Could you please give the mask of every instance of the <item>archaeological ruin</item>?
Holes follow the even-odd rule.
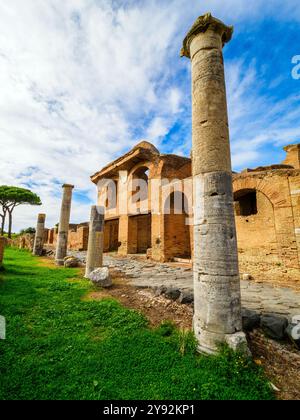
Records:
[[[42,255],[44,245],[45,235],[45,225],[46,215],[44,214],[39,214],[38,217],[37,222],[36,231],[33,248],[33,255],[40,256]]]
[[[89,230],[89,237],[87,253],[86,266],[85,277],[88,278],[91,273],[96,269],[102,267],[103,263],[103,240],[104,218],[104,211],[103,207],[92,206],[91,211],[90,223]]]
[[[57,265],[64,265],[64,259],[67,255],[68,243],[68,237],[70,217],[72,196],[72,191],[74,186],[66,184],[63,187],[63,195],[61,208],[60,219],[58,228],[58,232],[56,248],[56,254],[55,259]]]
[[[226,90],[224,73],[223,46],[231,40],[233,29],[211,15],[207,14],[198,18],[184,40],[181,55],[191,59],[192,77],[192,149],[191,158],[168,154],[161,154],[156,147],[147,141],[141,141],[131,150],[92,175],[91,179],[98,191],[98,207],[92,207],[90,224],[69,225],[73,185],[64,185],[59,227],[49,230],[37,229],[38,243],[42,242],[42,230],[47,247],[56,248],[56,263],[62,266],[68,250],[87,251],[86,266],[86,278],[97,268],[102,267],[103,252],[123,256],[141,256],[158,263],[174,262],[189,264],[193,269],[194,329],[201,351],[215,352],[219,342],[225,341],[233,348],[241,348],[248,352],[246,338],[242,329],[241,294],[241,279],[268,282],[285,286],[300,284],[300,144],[285,146],[286,159],[280,164],[244,170],[240,173],[233,173],[231,163]],[[97,208],[105,209],[98,214]]]
[[[144,140],[126,154],[104,168],[92,177],[92,181],[97,184],[102,179],[112,179],[116,186],[117,200],[105,209],[104,252],[116,252],[121,255],[132,254],[146,255],[156,261],[163,262],[178,260],[193,260],[193,225],[186,225],[186,220],[193,217],[193,200],[191,184],[191,159],[182,156],[160,154],[154,146]],[[270,281],[293,278],[299,281],[300,255],[300,143],[283,148],[287,154],[284,163],[244,170],[240,173],[233,173],[233,184],[234,204],[240,271],[256,276],[264,271],[264,278]],[[143,206],[148,205],[147,210],[140,214],[118,214],[119,196],[125,192],[118,189],[126,172],[130,177],[143,173],[146,180],[164,180],[157,198],[157,206],[159,210],[154,213],[151,209],[151,191],[142,202]],[[89,223],[69,224],[68,250],[87,251],[89,231]],[[57,242],[58,226],[51,229],[45,229],[45,246],[55,249]],[[182,213],[176,214],[174,199],[175,195],[183,197]],[[109,188],[105,186],[99,193],[99,203],[103,203],[103,197],[107,197]],[[163,214],[163,209],[166,202],[171,203],[171,214]],[[128,200],[133,193],[128,194],[126,184],[124,188]],[[181,192],[182,182],[186,186],[185,193]]]
[[[227,341],[230,346],[235,349],[247,348],[246,337],[242,330],[241,298],[236,231],[233,204],[232,177],[224,67],[224,63],[222,50],[225,43],[231,40],[233,29],[208,14],[198,18],[184,40],[181,55],[191,59],[192,71],[192,168],[193,184],[194,236],[193,270],[194,274],[194,329],[200,350],[207,352],[216,351],[220,342]]]

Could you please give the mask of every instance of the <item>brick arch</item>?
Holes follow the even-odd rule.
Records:
[[[147,181],[148,187],[148,203],[151,198],[150,191],[149,180],[151,179],[153,170],[153,166],[152,162],[147,161],[145,162],[141,162],[137,164],[132,168],[128,174],[127,181],[127,186],[129,186],[135,173],[139,171],[139,169],[146,168],[149,170],[149,173]]]
[[[242,190],[249,190],[249,189],[258,191],[264,194],[269,200],[272,204],[274,208],[284,204],[287,205],[287,199],[286,194],[282,191],[278,191],[274,186],[263,179],[255,178],[245,178],[247,177],[233,180],[233,192],[234,194]],[[289,195],[288,196],[288,200],[290,200]]]
[[[283,177],[278,178],[278,183],[266,175],[263,178],[252,176],[238,178],[233,180],[233,192],[236,193],[241,190],[251,189],[262,193],[272,204],[274,211],[274,218],[278,253],[278,255],[282,262],[284,262],[286,266],[299,268],[299,259],[296,241],[295,229],[293,221],[293,212],[288,181]]]
[[[157,170],[157,165],[155,162],[149,161],[145,161],[141,162],[137,163],[139,164],[134,165],[128,173],[128,179],[130,179],[136,171],[137,171],[141,168],[145,167],[148,168],[149,172],[149,179],[153,178],[156,176]]]

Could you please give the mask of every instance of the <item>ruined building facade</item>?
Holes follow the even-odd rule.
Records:
[[[104,252],[117,252],[121,255],[134,254],[147,254],[148,257],[160,262],[193,258],[193,198],[191,176],[191,159],[174,155],[162,154],[150,143],[143,141],[126,154],[113,162],[92,176],[91,180],[98,186],[99,205],[105,205]],[[282,164],[246,170],[233,175],[233,187],[240,263],[263,267],[269,264],[282,269],[299,269],[300,257],[300,144],[285,147],[286,159]],[[88,223],[79,225],[70,225],[69,242],[69,249],[86,250],[88,239]],[[140,195],[136,203],[133,192],[128,192],[128,185],[136,179],[143,179],[148,185],[147,196]],[[50,229],[47,235],[47,244],[55,246],[57,229]],[[110,200],[112,182],[115,186],[116,200]],[[127,202],[128,212],[120,211],[120,202]],[[171,207],[169,212],[164,211],[167,204]],[[177,209],[177,202],[182,203],[182,208]],[[110,179],[110,186],[105,182]]]

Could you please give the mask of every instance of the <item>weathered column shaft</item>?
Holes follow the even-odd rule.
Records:
[[[68,237],[69,226],[70,218],[71,206],[73,185],[63,185],[63,194],[59,225],[57,241],[56,254],[56,265],[64,265],[64,259],[67,255]]]
[[[0,236],[0,268],[2,265],[4,256],[4,252],[6,243],[6,238]]]
[[[193,149],[192,153],[194,190],[194,284],[195,302],[194,327],[200,350],[208,352],[216,352],[219,342],[227,341],[234,348],[237,341],[245,343],[245,338],[242,332],[240,285],[236,232],[233,204],[232,178],[226,94],[222,48],[224,43],[230,41],[232,34],[232,28],[226,26],[220,21],[208,14],[198,18],[185,40],[182,54],[192,59],[192,109]]]
[[[22,237],[19,244],[19,249],[24,249],[25,247],[26,241],[24,237]]]
[[[38,216],[36,230],[34,242],[33,251],[33,255],[39,256],[43,255],[42,254],[44,243],[44,234],[46,214],[39,214]]]
[[[97,206],[92,206],[91,211],[89,234],[88,247],[86,265],[86,270],[85,277],[88,278],[89,274],[97,268],[102,267],[103,263],[103,247],[104,225],[104,208]]]

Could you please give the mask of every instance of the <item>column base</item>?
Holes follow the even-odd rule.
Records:
[[[32,255],[35,256],[41,257],[43,253],[43,251],[34,251],[33,250]],[[24,248],[19,248],[22,249]]]
[[[64,266],[64,259],[60,260],[55,260],[55,264],[58,266]]]
[[[211,349],[207,347],[203,346],[199,344],[197,348],[198,353],[206,355],[215,355],[219,352],[215,349]]]
[[[245,356],[248,357],[252,357],[252,354],[248,346],[246,336],[243,332],[239,332],[237,333],[225,335],[225,341],[224,341],[233,351],[241,353]],[[198,344],[197,350],[199,353],[207,355],[215,355],[219,353],[219,352],[218,348],[211,348],[204,346],[200,343]]]
[[[233,351],[239,352],[243,354],[247,357],[251,357],[251,353],[248,347],[247,339],[245,333],[242,331],[230,334],[218,333],[203,329],[197,325],[194,320],[194,330],[196,337],[198,341],[198,346],[197,348],[199,353],[210,355],[218,354],[219,350],[219,345],[223,343],[227,344]]]
[[[239,352],[245,355],[246,356],[251,357],[252,355],[250,349],[249,350],[247,339],[245,333],[241,331],[242,332],[238,332],[231,334],[229,334],[225,335],[225,341],[231,349],[237,352]]]

